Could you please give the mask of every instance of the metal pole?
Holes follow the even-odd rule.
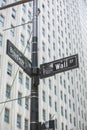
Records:
[[[38,90],[39,80],[39,76],[38,61],[38,44],[37,46],[38,42],[38,0],[33,0],[33,30],[32,45],[32,72],[31,87],[31,104],[30,108],[31,106],[30,117],[30,130],[38,130]]]

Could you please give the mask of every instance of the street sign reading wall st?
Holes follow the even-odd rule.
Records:
[[[40,78],[44,78],[55,75],[56,73],[60,73],[66,71],[77,68],[78,66],[79,68],[78,59],[78,54],[76,54],[68,57],[53,61],[54,62],[51,62],[43,64],[40,65]]]
[[[13,59],[25,72],[31,76],[31,65],[32,65],[30,61],[16,48],[8,39],[7,41],[7,51],[6,51],[9,57]]]

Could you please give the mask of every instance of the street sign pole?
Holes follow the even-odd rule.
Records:
[[[30,130],[38,130],[38,90],[39,80],[39,76],[38,61],[38,48],[37,50],[38,46],[37,48],[38,40],[38,15],[37,17],[38,13],[38,6],[37,8],[38,4],[38,0],[33,0],[33,30],[32,45],[32,71],[31,86],[31,103],[30,108],[31,106],[30,110],[31,108],[30,115]]]
[[[28,2],[33,1],[33,30],[32,45],[32,71],[31,86],[31,105],[30,120],[30,130],[38,130],[38,90],[39,80],[39,76],[38,61],[38,48],[37,50],[38,46],[37,48],[38,39],[37,34],[38,36],[38,0],[24,0],[17,2],[7,5],[3,7],[0,7],[0,11],[1,10],[15,6],[19,5],[20,4]],[[14,59],[15,61],[15,58]]]

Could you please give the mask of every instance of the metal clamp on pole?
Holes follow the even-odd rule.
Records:
[[[39,84],[39,68],[32,68],[31,71],[31,77],[35,76],[34,77],[32,82],[34,86],[38,86]]]
[[[38,76],[39,74],[39,68],[31,68],[31,70],[32,76],[36,76],[34,75]]]

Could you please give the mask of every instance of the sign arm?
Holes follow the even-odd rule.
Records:
[[[34,1],[32,0],[21,0],[23,1],[19,1],[5,6],[1,7],[0,6],[0,10],[1,10],[15,6],[19,5],[24,3]]]

